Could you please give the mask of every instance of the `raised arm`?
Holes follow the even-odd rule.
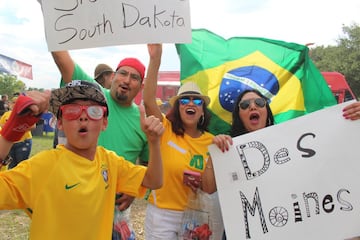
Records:
[[[161,187],[163,183],[163,173],[162,160],[160,148],[160,140],[162,135],[164,131],[164,127],[158,118],[154,117],[153,115],[145,117],[145,111],[143,106],[139,106],[140,114],[141,127],[148,139],[149,151],[149,160],[146,173],[143,180],[142,185],[147,188],[152,189],[157,189]]]
[[[160,44],[148,44],[148,48],[150,59],[146,77],[145,82],[143,93],[143,101],[145,109],[147,115],[153,115],[158,118],[162,121],[163,117],[160,109],[156,102],[157,81],[159,69],[161,63],[162,45]]]
[[[71,82],[74,70],[75,64],[68,51],[53,51],[55,52],[51,52],[51,53],[56,64],[62,76],[64,82],[67,83]]]
[[[3,164],[2,160],[6,159],[10,149],[15,141],[19,140],[23,135],[27,131],[38,121],[42,113],[46,111],[49,105],[50,91],[40,92],[34,91],[30,91],[32,92],[27,92],[27,96],[20,95],[14,106],[10,116],[7,122],[6,122],[1,130],[0,143],[0,168]]]

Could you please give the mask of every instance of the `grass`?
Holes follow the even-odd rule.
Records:
[[[21,240],[30,239],[28,234],[29,230],[29,225],[31,221],[30,219],[23,210],[0,210],[0,240]],[[31,152],[31,156],[43,150],[52,148],[54,133],[48,133],[47,135],[39,136],[33,136],[33,143]]]
[[[49,149],[53,147],[53,143],[54,133],[48,133],[46,136],[45,134],[42,136],[33,136],[33,141],[32,150],[30,156],[32,156],[37,153],[43,150]]]

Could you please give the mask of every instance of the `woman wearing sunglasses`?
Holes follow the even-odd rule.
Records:
[[[268,99],[264,96],[257,90],[251,89],[242,92],[237,99],[232,116],[231,136],[234,137],[250,132],[258,130],[268,126],[274,125],[274,118],[272,112],[270,108]]]
[[[274,125],[274,118],[272,112],[270,108],[268,99],[264,96],[257,90],[249,89],[242,92],[237,99],[235,103],[235,107],[232,113],[231,137],[234,137],[264,128],[268,126]],[[203,190],[208,193],[212,193],[216,191],[216,185],[214,173],[212,165],[212,160],[210,159],[207,165],[203,175]],[[218,139],[222,136],[217,136],[214,138],[214,142],[221,141]],[[226,239],[225,232],[222,240]]]
[[[187,205],[190,194],[202,185],[199,177],[203,172],[209,157],[208,152],[208,146],[213,143],[214,136],[206,131],[210,120],[210,114],[207,109],[207,106],[210,102],[210,98],[202,94],[198,86],[193,82],[187,82],[180,87],[176,96],[172,97],[169,101],[171,108],[166,115],[162,114],[156,102],[156,91],[158,70],[160,65],[161,60],[162,46],[159,44],[154,44],[149,48],[150,62],[143,92],[143,99],[147,115],[153,115],[161,120],[165,129],[164,134],[162,135],[160,144],[163,161],[163,186],[159,189],[152,191],[148,199],[149,203],[146,210],[145,227],[145,239],[150,240],[154,239],[175,240],[180,239],[182,218]],[[191,175],[188,180],[185,175],[190,172]],[[222,234],[222,230],[220,230],[220,237]]]

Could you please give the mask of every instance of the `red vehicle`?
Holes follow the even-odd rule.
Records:
[[[352,91],[345,78],[345,76],[338,72],[321,72],[323,76],[327,82],[337,101],[339,103],[345,102],[354,99],[356,99],[356,97]]]
[[[160,71],[158,75],[158,83],[156,96],[157,98],[162,100],[162,102],[167,102],[171,97],[176,95],[179,87],[180,87],[180,72],[178,71]],[[139,92],[139,93],[135,98],[134,100],[136,104],[140,104],[142,100],[142,92]]]

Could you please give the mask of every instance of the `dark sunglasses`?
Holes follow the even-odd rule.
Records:
[[[179,101],[180,104],[183,105],[188,105],[191,101],[197,106],[201,106],[203,103],[204,102],[203,99],[199,98],[195,98],[185,97],[184,98],[180,98]]]
[[[250,99],[244,100],[239,103],[239,107],[244,110],[245,110],[249,107],[252,102],[254,102],[257,107],[263,108],[266,104],[266,100],[262,98],[256,98],[254,99]]]

